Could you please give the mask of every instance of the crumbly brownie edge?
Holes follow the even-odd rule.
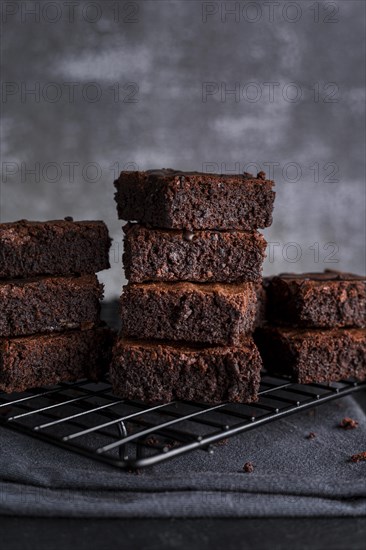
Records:
[[[202,282],[224,282],[228,283],[251,282],[261,281],[262,266],[265,256],[266,241],[260,233],[207,231],[187,232],[175,230],[156,230],[148,229],[138,224],[127,224],[123,227],[125,234],[123,260],[126,277],[131,283],[138,283],[150,281],[156,281],[175,282],[179,281]]]
[[[124,398],[141,400],[149,403],[158,402],[168,402],[174,399],[217,403],[225,401],[234,402],[251,402],[257,399],[260,378],[261,360],[259,353],[252,339],[248,338],[242,347],[224,347],[194,348],[175,346],[168,344],[145,343],[120,339],[115,345],[110,373],[114,393]]]
[[[303,278],[299,275],[295,278],[280,276],[267,279],[265,283],[268,297],[267,313],[269,321],[277,324],[304,327],[324,328],[347,327],[366,327],[366,281],[358,279],[345,280],[341,279],[306,278],[306,273]],[[326,274],[311,274],[328,277]]]
[[[40,277],[32,280],[24,279],[20,280],[0,281],[0,338],[30,335],[39,333],[56,332],[67,330],[80,329],[85,330],[99,325],[100,301],[103,296],[103,286],[94,274],[77,277]]]
[[[125,337],[149,339],[172,340],[212,344],[233,345],[239,345],[245,336],[253,330],[256,312],[256,295],[253,283],[244,283],[240,285],[209,285],[201,284],[181,283],[161,284],[149,283],[138,285],[134,284],[125,286],[121,298],[121,313],[122,333]]]
[[[111,242],[106,225],[101,221],[86,221],[76,222],[64,220],[59,220],[44,222],[32,222],[25,220],[17,222],[0,224],[0,279],[21,278],[43,275],[66,275],[95,273],[110,267],[109,258],[109,251]]]
[[[302,330],[268,327],[256,330],[254,337],[262,357],[264,365],[269,372],[291,376],[295,381],[302,383],[339,381],[343,379],[354,378],[361,381],[366,379],[366,329],[358,329]]]
[[[204,174],[161,170],[146,172],[122,172],[119,179],[115,181],[117,209],[120,219],[135,221],[154,227],[196,230],[202,229],[243,230],[253,230],[271,225],[275,193],[272,188],[275,182],[265,179],[264,172],[255,176]]]
[[[0,390],[8,393],[24,391],[31,388],[52,385],[62,382],[69,382],[84,378],[89,378],[96,381],[102,377],[109,367],[111,356],[111,351],[115,338],[115,332],[103,326],[99,328],[85,331],[73,331],[51,335],[39,335],[27,337],[0,340]]]

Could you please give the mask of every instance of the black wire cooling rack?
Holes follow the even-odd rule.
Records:
[[[261,384],[259,402],[252,404],[222,404],[213,406],[189,402],[174,402],[152,406],[148,406],[139,402],[122,400],[113,395],[108,381],[96,384],[85,381],[12,395],[0,394],[0,424],[80,454],[120,468],[140,468],[153,465],[184,453],[200,449],[213,453],[214,443],[269,422],[362,389],[366,389],[366,383],[347,382],[301,385],[292,383],[282,378],[263,376]]]

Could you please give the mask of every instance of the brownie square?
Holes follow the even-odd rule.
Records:
[[[0,337],[19,336],[81,328],[85,329],[90,328],[99,324],[100,300],[103,295],[103,286],[98,281],[96,275],[86,275],[78,277],[40,277],[32,279],[15,279],[7,281],[0,281]]]
[[[283,327],[265,327],[257,330],[255,334],[255,340],[262,356],[264,366],[270,373],[288,375],[296,382],[302,383],[339,381],[343,379],[354,378],[361,381],[366,379],[366,329],[333,329],[329,330],[311,329],[295,329]]]
[[[124,287],[121,299],[121,310],[122,332],[125,337],[133,338],[156,339],[228,345],[238,345],[253,328],[256,314],[256,291],[253,283],[231,284],[156,283],[146,283],[144,284],[131,284]]]
[[[328,270],[323,273],[285,274],[264,280],[268,298],[267,309],[269,321],[275,323],[303,327],[333,328],[338,327],[366,327],[366,282],[365,277]]]
[[[249,338],[238,347],[189,347],[185,345],[179,345],[119,339],[114,349],[113,358],[110,373],[113,391],[117,395],[127,399],[135,399],[150,403],[157,402],[169,402],[176,399],[211,403],[230,402],[249,402],[257,400],[260,378],[261,358],[252,338]]]
[[[137,221],[148,226],[171,229],[200,230],[204,229],[241,230],[249,231],[270,226],[272,222],[272,213],[275,194],[273,190],[274,181],[266,180],[264,172],[260,172],[257,177],[248,174],[224,175],[190,172],[183,172],[167,169],[142,172],[122,172],[115,184],[117,191],[115,196],[119,218],[130,221]]]
[[[133,283],[137,283],[150,281],[165,282],[189,281],[194,282],[218,282],[235,283],[257,281],[261,280],[261,273],[262,265],[265,255],[266,242],[263,236],[256,232],[251,233],[243,232],[197,231],[193,233],[177,230],[148,229],[138,224],[126,224],[124,228],[125,235],[123,261],[127,279]]]
[[[77,222],[66,220],[39,222],[23,220],[17,222],[0,224],[0,278],[23,278],[41,275],[57,275],[90,274],[109,268],[109,256],[110,240],[107,228],[103,221],[81,221]]]
[[[7,393],[20,392],[32,388],[57,384],[61,382],[69,382],[84,378],[98,379],[107,371],[110,362],[111,350],[114,340],[114,333],[106,327],[101,327],[83,331],[70,331],[46,335],[38,335],[6,339],[0,338],[0,390]]]

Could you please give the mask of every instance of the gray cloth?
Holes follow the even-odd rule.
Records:
[[[214,454],[198,451],[145,470],[138,475],[101,464],[4,428],[0,429],[1,441],[0,468],[0,513],[18,515],[93,517],[243,517],[314,516],[361,516],[366,514],[366,462],[353,463],[349,461],[351,455],[366,450],[366,415],[359,402],[366,397],[365,392],[357,398],[347,397],[267,425],[230,439],[226,445],[216,446]],[[359,428],[351,430],[343,430],[337,426],[346,415],[359,421]],[[242,468],[244,463],[250,461],[255,465],[254,473],[245,473]],[[308,432],[315,432],[315,439],[307,439]]]

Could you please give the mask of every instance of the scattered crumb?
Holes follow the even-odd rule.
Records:
[[[137,469],[131,468],[126,471],[130,474],[138,475],[141,475],[142,473],[141,469]]]
[[[160,443],[160,442],[156,437],[152,436],[151,436],[146,439],[145,444],[151,446],[159,445]]]
[[[165,444],[165,448],[166,447],[170,449],[174,448],[180,445],[179,441],[173,440],[170,441]]]
[[[222,446],[227,445],[228,441],[228,438],[227,438],[220,440],[214,443],[215,446]]]
[[[348,417],[344,417],[346,418],[343,418],[339,425],[339,427],[344,429],[346,430],[353,429],[357,428],[359,424],[358,421]]]
[[[243,467],[243,471],[247,473],[252,473],[254,470],[254,466],[252,462],[246,462]]]
[[[258,171],[257,178],[264,180],[266,179],[266,175],[264,171],[260,171],[259,173]]]
[[[308,416],[313,417],[315,416],[315,411],[314,409],[310,409],[308,412]]]
[[[356,463],[363,461],[366,461],[366,451],[359,453],[351,456],[350,461]]]
[[[309,432],[309,434],[305,437],[310,440],[311,440],[316,438],[316,434],[313,432]]]

